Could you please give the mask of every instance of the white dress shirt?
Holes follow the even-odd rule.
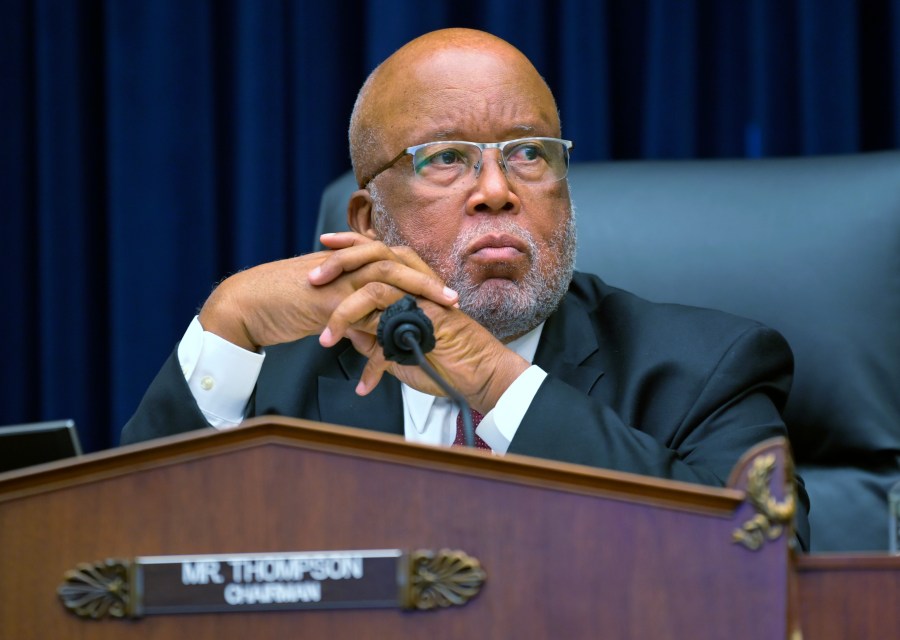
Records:
[[[245,350],[202,328],[199,319],[195,316],[179,344],[177,355],[191,393],[210,425],[218,429],[233,427],[241,422],[259,375],[265,354]],[[516,379],[500,398],[495,407],[484,416],[475,432],[498,454],[504,454],[546,375],[539,367],[532,365]],[[407,440],[422,443],[449,446],[455,439],[458,410],[449,398],[429,395],[402,384],[402,395],[404,407],[404,432]],[[543,328],[543,323],[531,332],[506,345],[529,362],[533,360]]]

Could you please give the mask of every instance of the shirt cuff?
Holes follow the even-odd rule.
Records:
[[[245,411],[256,384],[265,354],[248,351],[231,343],[217,335],[203,330],[198,318],[194,317],[177,349],[178,359],[192,395],[211,426],[220,429],[236,426],[243,420]]]
[[[491,448],[497,454],[505,454],[522,420],[537,392],[547,375],[545,371],[533,364],[521,374],[507,389],[501,396],[494,408],[485,415],[475,431]]]

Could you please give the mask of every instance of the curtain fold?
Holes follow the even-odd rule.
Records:
[[[346,128],[356,91],[371,68],[406,41],[435,27],[481,27],[509,40],[533,60],[556,94],[566,135],[577,143],[572,161],[643,158],[748,157],[856,152],[900,147],[900,0],[563,0],[498,0],[412,3],[401,0],[332,2],[224,0],[1,0],[0,5],[0,185],[3,227],[0,269],[5,303],[0,322],[3,337],[1,424],[74,417],[89,450],[111,447],[149,382],[216,281],[238,269],[311,250],[319,195],[327,183],[349,167]]]

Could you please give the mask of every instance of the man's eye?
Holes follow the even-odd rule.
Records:
[[[423,153],[420,159],[416,159],[415,164],[416,173],[448,167],[457,167],[465,162],[465,158],[457,149],[451,148],[444,148],[431,153]]]
[[[509,160],[520,162],[528,162],[537,160],[543,157],[542,149],[537,145],[529,144],[527,145],[521,145],[516,147],[509,156]]]
[[[457,163],[461,161],[462,157],[460,153],[453,149],[448,149],[437,153],[430,157],[430,163],[440,165],[449,165]]]

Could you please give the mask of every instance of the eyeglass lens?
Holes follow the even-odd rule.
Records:
[[[555,182],[565,177],[568,165],[568,150],[562,142],[551,140],[525,139],[506,144],[502,149],[503,160],[509,176],[521,182],[532,183]],[[482,159],[482,150],[477,144],[466,142],[438,142],[425,145],[416,150],[413,157],[414,171],[419,178],[437,186],[450,186],[463,179],[477,175],[480,171]]]

